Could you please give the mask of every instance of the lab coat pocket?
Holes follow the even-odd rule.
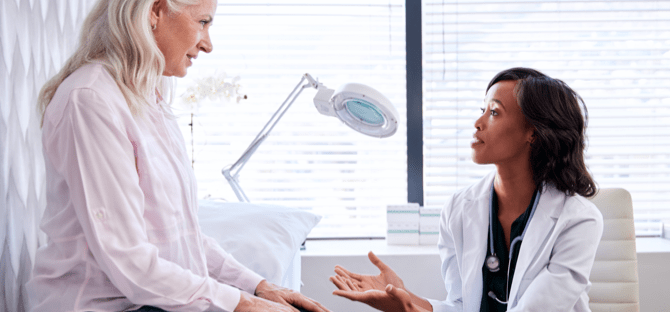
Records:
[[[539,266],[531,265],[524,274],[519,284],[519,288],[517,293],[519,298],[524,293],[530,285],[537,277],[541,271],[543,266]]]
[[[534,279],[535,278],[523,278],[520,283],[519,285],[519,289],[518,294],[522,294],[525,293],[526,290]]]

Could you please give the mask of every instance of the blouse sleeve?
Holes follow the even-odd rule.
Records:
[[[139,305],[149,305],[172,311],[233,311],[240,299],[240,291],[232,286],[222,284],[210,277],[196,275],[174,263],[158,257],[158,248],[148,241],[143,215],[144,209],[144,199],[136,169],[133,148],[123,122],[123,114],[102,96],[92,89],[73,89],[61,117],[45,121],[45,156],[59,174],[64,176],[71,202],[86,239],[88,250],[98,266],[107,276],[113,285],[132,302]]]
[[[221,248],[216,240],[202,233],[203,241],[207,258],[208,271],[211,277],[224,284],[232,285],[251,294],[254,294],[257,286],[264,278],[241,264],[231,255]]]

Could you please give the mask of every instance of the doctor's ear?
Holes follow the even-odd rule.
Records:
[[[537,131],[535,130],[534,130],[533,131],[529,137],[527,142],[530,144],[534,143],[536,139],[537,135]]]

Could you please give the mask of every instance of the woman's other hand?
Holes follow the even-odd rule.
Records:
[[[392,269],[384,263],[371,251],[367,254],[370,260],[380,271],[380,274],[375,276],[369,275],[363,275],[350,272],[339,265],[335,267],[336,276],[330,277],[330,281],[334,283],[340,290],[355,291],[364,292],[370,290],[375,290],[384,291],[389,284],[397,288],[404,289],[404,283]]]
[[[319,303],[299,293],[283,287],[278,286],[267,281],[268,280],[262,280],[256,288],[255,294],[256,296],[269,301],[284,305],[288,310],[285,311],[299,311],[292,307],[294,307],[313,312],[331,312],[329,310]],[[273,308],[266,311],[275,311]],[[276,310],[280,312],[285,310]]]

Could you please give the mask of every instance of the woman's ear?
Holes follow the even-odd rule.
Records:
[[[161,16],[160,12],[165,4],[165,0],[154,0],[149,15],[150,13],[149,19],[150,17],[150,25],[154,26],[158,24],[159,17]]]

